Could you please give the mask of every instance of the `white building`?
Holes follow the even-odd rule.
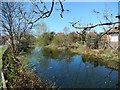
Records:
[[[118,34],[117,33],[115,34],[111,34],[109,35],[110,41],[111,42],[118,42]]]
[[[109,37],[109,41],[112,42],[118,42],[119,31],[116,29],[111,30],[109,33],[108,31]]]
[[[108,31],[109,36],[108,34],[109,37],[107,38],[109,42],[110,42],[113,47],[118,47],[118,41],[119,31],[116,29],[111,30],[109,33]]]

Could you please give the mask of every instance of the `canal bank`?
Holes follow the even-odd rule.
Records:
[[[106,50],[102,49],[90,49],[86,47],[81,46],[77,48],[73,48],[63,47],[57,47],[54,45],[47,45],[49,46],[45,46],[45,48],[48,48],[55,51],[56,50],[65,51],[69,51],[76,54],[85,56],[86,57],[91,58],[89,57],[94,58],[96,59],[93,59],[101,62],[102,62],[106,64],[108,63],[109,65],[108,66],[112,68],[118,69],[119,68],[119,64],[116,63],[120,63],[120,61],[117,56],[117,50],[111,49],[104,49]]]
[[[2,71],[4,75],[4,78],[6,83],[6,87],[9,88],[48,88],[46,84],[45,83],[41,81],[41,79],[32,73],[32,70],[27,70],[30,68],[26,66],[21,63],[21,59],[19,59],[15,57],[14,58],[11,54],[11,50],[9,48],[7,49],[6,49],[2,57]],[[1,84],[1,88],[5,88],[2,86]]]

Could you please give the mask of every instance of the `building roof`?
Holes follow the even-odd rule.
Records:
[[[56,36],[60,36],[65,34],[64,33],[57,33]]]
[[[74,32],[69,33],[75,37],[78,35]]]
[[[8,40],[8,36],[7,35],[3,37],[1,36],[0,35],[0,40]]]
[[[94,36],[99,35],[95,32],[89,32],[90,35],[96,35]]]
[[[114,29],[110,31],[109,30],[108,34],[117,33],[119,33],[118,29]]]

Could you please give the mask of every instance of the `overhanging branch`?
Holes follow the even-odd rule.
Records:
[[[115,24],[120,23],[120,21],[118,22],[114,22],[106,23],[98,24],[90,26],[84,27],[78,27],[74,26],[80,21],[73,23],[74,22],[71,23],[74,28],[79,29],[84,29],[85,30],[93,28],[99,26],[107,25],[111,25]]]

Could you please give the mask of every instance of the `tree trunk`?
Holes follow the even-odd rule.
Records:
[[[10,37],[11,42],[11,46],[13,55],[15,58],[15,47],[14,43],[13,36]]]

